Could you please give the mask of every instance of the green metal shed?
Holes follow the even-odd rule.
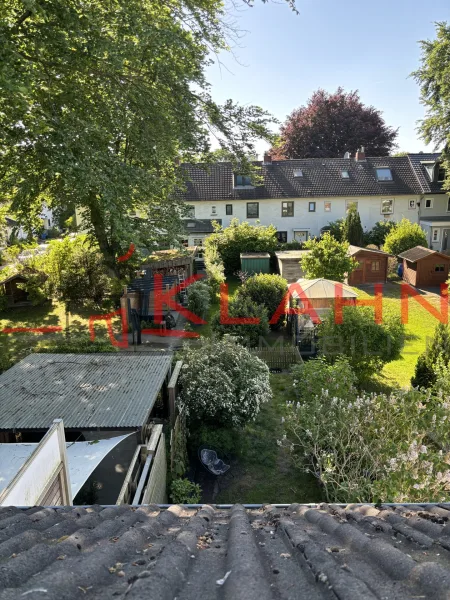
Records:
[[[241,267],[242,271],[246,272],[250,274],[263,273],[270,273],[270,254],[262,252],[255,252],[251,253],[240,253]]]

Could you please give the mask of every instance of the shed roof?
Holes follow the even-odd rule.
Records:
[[[270,254],[269,253],[261,252],[248,252],[246,253],[240,253],[240,258],[270,258]]]
[[[360,252],[367,252],[388,257],[392,255],[381,250],[363,247],[359,247],[354,245],[349,245],[348,253],[350,256],[354,256]]]
[[[337,295],[336,290],[336,286],[342,286],[342,297],[347,298],[356,298],[357,294],[350,286],[326,279],[322,278],[312,279],[301,278],[296,282],[301,288],[307,298],[316,299],[324,299],[322,298],[334,299]],[[294,290],[292,295],[298,298],[298,293]]]
[[[25,282],[29,279],[26,276],[21,273],[16,273],[4,279],[1,279],[1,271],[0,273],[0,284],[4,284],[14,280],[18,279],[24,282]]]
[[[198,510],[175,506],[163,511],[158,506],[68,507],[49,509],[36,507],[26,510],[11,507],[0,508],[0,583],[4,599],[22,598],[58,600],[87,597],[93,600],[157,598],[247,600],[329,600],[336,597],[342,600],[409,600],[413,598],[447,600],[450,587],[450,504],[380,506],[366,505],[339,506],[327,505],[311,506],[294,504],[286,508],[269,507],[252,509],[237,505],[228,509],[206,506]]]
[[[428,257],[432,255],[435,255],[450,262],[450,256],[441,253],[431,249],[421,246],[417,246],[397,255],[401,258],[405,259],[409,262],[416,262]]]
[[[145,424],[171,366],[172,354],[157,354],[133,356],[126,353],[82,354],[36,354],[30,355],[0,375],[0,429],[46,429],[55,418],[62,418],[66,429],[88,429],[139,428]]]
[[[282,261],[287,260],[293,260],[297,259],[298,260],[304,255],[312,251],[306,249],[304,250],[288,250],[275,252],[276,257]]]

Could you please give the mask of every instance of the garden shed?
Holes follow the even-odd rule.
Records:
[[[304,295],[308,300],[311,307],[315,309],[319,317],[334,307],[335,301],[338,291],[336,286],[340,286],[342,292],[341,294],[344,299],[356,302],[357,294],[350,286],[330,280],[321,278],[315,279],[300,279],[296,282],[301,289]],[[300,298],[300,294],[294,289],[292,295],[293,298],[298,298],[300,308],[305,304]]]
[[[157,251],[147,257],[145,263],[141,267],[141,271],[149,272],[153,274],[158,273],[164,275],[171,275],[184,276],[184,278],[190,277],[194,272],[194,260],[197,254],[197,247],[189,247],[182,250],[170,249]]]
[[[403,280],[414,286],[422,287],[438,286],[442,283],[446,282],[449,276],[450,256],[421,246],[417,246],[398,255],[403,262]]]
[[[262,252],[251,252],[247,253],[240,253],[241,265],[241,270],[251,275],[261,273],[270,273],[270,254]]]
[[[348,255],[354,258],[358,263],[357,267],[348,277],[348,284],[351,285],[382,283],[386,282],[388,270],[388,260],[391,255],[385,252],[376,249],[366,248],[350,245],[348,251]]]
[[[28,281],[27,277],[21,274],[16,274],[7,278],[0,282],[0,288],[2,288],[7,300],[7,307],[28,305],[30,303],[27,291],[23,289],[21,289],[20,284],[24,284]]]
[[[294,282],[303,277],[304,275],[300,262],[301,257],[306,253],[311,252],[308,250],[290,250],[286,251],[279,251],[274,253],[277,259],[279,274],[290,283]]]

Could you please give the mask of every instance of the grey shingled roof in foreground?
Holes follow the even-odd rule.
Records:
[[[34,508],[27,510],[0,507],[0,600],[23,598],[34,600],[110,599],[201,600],[409,600],[414,598],[448,600],[450,592],[450,505],[375,507],[371,505],[340,507],[329,505],[311,507],[294,504],[284,510],[274,507],[252,510],[237,505],[229,509],[211,508],[192,509],[174,506],[162,511],[156,506],[131,508],[127,506],[95,507]]]
[[[416,262],[431,255],[436,255],[445,259],[450,260],[450,256],[448,256],[434,250],[426,248],[422,246],[417,246],[397,255],[400,258],[405,259],[410,262]]]
[[[139,428],[146,422],[171,365],[172,356],[159,354],[133,356],[125,353],[99,354],[31,354],[8,370],[0,376],[0,429],[47,429],[55,418],[63,418],[65,428]]]

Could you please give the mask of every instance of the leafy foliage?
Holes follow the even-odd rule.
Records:
[[[383,250],[396,256],[397,255],[418,245],[427,247],[427,240],[425,232],[418,223],[414,223],[404,217],[400,222],[395,225],[386,236]]]
[[[366,244],[373,244],[380,248],[384,246],[387,235],[395,228],[397,224],[395,221],[387,220],[382,220],[377,222],[368,233],[367,231]]]
[[[322,89],[315,91],[306,105],[294,110],[281,128],[280,140],[277,147],[271,150],[275,158],[318,158],[344,156],[345,152],[353,153],[363,145],[368,156],[384,156],[389,155],[394,146],[398,131],[386,125],[379,110],[363,104],[357,91],[346,92],[340,87],[333,93],[329,93]]]
[[[349,394],[354,393],[357,379],[353,370],[347,358],[338,356],[334,363],[327,362],[324,357],[309,360],[293,367],[292,370],[294,391],[297,399],[306,401],[310,398],[321,394],[323,390],[328,390],[328,394],[332,397],[348,397]]]
[[[254,347],[258,346],[261,337],[265,337],[269,332],[269,319],[267,309],[262,305],[255,303],[250,297],[237,295],[229,301],[228,314],[229,318],[255,318],[259,319],[259,323],[255,324],[221,324],[220,312],[216,312],[211,319],[211,328],[213,332],[221,336],[226,335],[236,336],[242,344],[249,347]]]
[[[342,218],[335,221],[327,223],[329,224],[322,229],[323,233],[327,230],[337,241],[344,241],[344,235],[345,219]]]
[[[345,221],[344,226],[344,237],[346,241],[350,244],[357,246],[363,246],[363,230],[359,213],[356,206],[353,202],[349,207]]]
[[[335,239],[329,232],[325,232],[320,239],[310,239],[305,242],[304,247],[311,251],[302,256],[300,262],[306,278],[310,279],[321,278],[325,278],[334,281],[343,282],[347,274],[349,274],[357,267],[357,262],[347,254],[349,245],[348,242],[341,242]]]
[[[110,341],[106,340],[96,340],[92,341],[88,335],[84,334],[71,334],[70,337],[64,338],[60,337],[54,338],[49,342],[36,347],[36,352],[41,353],[58,353],[77,354],[115,352],[119,350],[112,345]]]
[[[248,422],[255,419],[262,404],[270,400],[272,396],[269,379],[269,370],[266,364],[243,347],[231,340],[218,341],[205,341],[200,347],[186,346],[180,357],[183,362],[180,378],[181,387],[180,402],[185,409],[190,430],[201,423],[219,427],[242,427]]]
[[[174,160],[181,155],[186,159],[209,152],[211,130],[220,138],[221,147],[231,153],[244,169],[251,167],[248,159],[258,138],[272,139],[269,115],[258,106],[240,106],[228,99],[222,106],[212,100],[205,74],[211,55],[227,49],[230,28],[222,2],[212,0],[137,0],[104,2],[95,0],[82,4],[64,0],[31,0],[24,3],[13,1],[3,6],[0,33],[2,64],[0,71],[0,115],[2,171],[0,195],[10,202],[20,222],[30,231],[39,226],[39,216],[43,201],[56,210],[76,209],[90,233],[95,239],[109,269],[117,273],[116,256],[124,253],[131,242],[151,248],[162,236],[172,240],[181,230],[179,195],[171,193],[182,178]]]
[[[288,402],[285,424],[285,439],[278,443],[289,445],[295,463],[301,470],[313,473],[322,482],[328,502],[440,502],[446,499],[450,490],[449,454],[440,449],[447,447],[450,425],[447,418],[450,405],[448,398],[436,397],[414,390],[396,390],[389,395],[358,393],[354,390],[336,397],[327,388],[296,403]],[[433,442],[428,443],[431,436]]]
[[[202,490],[200,486],[184,478],[180,478],[172,480],[170,491],[171,500],[173,504],[196,504],[200,503]]]
[[[252,225],[246,222],[239,223],[238,219],[234,217],[228,227],[224,228],[218,227],[216,231],[205,240],[205,258],[212,251],[212,247],[216,248],[223,262],[226,274],[231,274],[239,270],[241,265],[240,254],[244,252],[273,252],[277,247],[276,228],[272,225],[267,226],[257,225]]]
[[[426,144],[433,144],[437,147],[442,147],[442,165],[447,173],[443,186],[444,190],[450,191],[450,89],[448,84],[450,76],[450,24],[445,22],[437,22],[436,27],[436,39],[421,41],[422,54],[420,67],[412,74],[420,86],[421,100],[426,108],[426,116],[420,125],[420,132]]]
[[[218,298],[220,291],[220,285],[225,282],[224,265],[220,255],[218,251],[217,246],[205,244],[206,247],[204,255],[205,268],[207,276],[207,280],[212,296]]]
[[[206,281],[199,280],[188,287],[188,302],[187,306],[189,311],[202,318],[206,317],[209,309],[211,300],[210,293],[210,287]]]
[[[368,307],[343,306],[343,324],[335,323],[335,315],[333,310],[327,315],[319,326],[319,345],[320,353],[331,363],[335,362],[338,356],[345,356],[357,375],[360,381],[364,380],[382,369],[383,365],[399,358],[404,344],[404,326],[398,316],[390,314],[383,314],[383,324],[377,324],[374,319],[373,310]]]
[[[237,291],[237,298],[248,298],[255,303],[265,307],[267,310],[268,319],[270,320],[283,300],[288,288],[288,281],[279,275],[273,274],[257,274],[248,278]],[[280,317],[280,322],[285,318]]]
[[[429,388],[436,382],[436,368],[438,364],[448,365],[450,361],[450,331],[448,326],[440,322],[436,328],[431,342],[423,353],[418,358],[415,369],[415,373],[411,380],[411,384],[415,387],[420,387]]]

